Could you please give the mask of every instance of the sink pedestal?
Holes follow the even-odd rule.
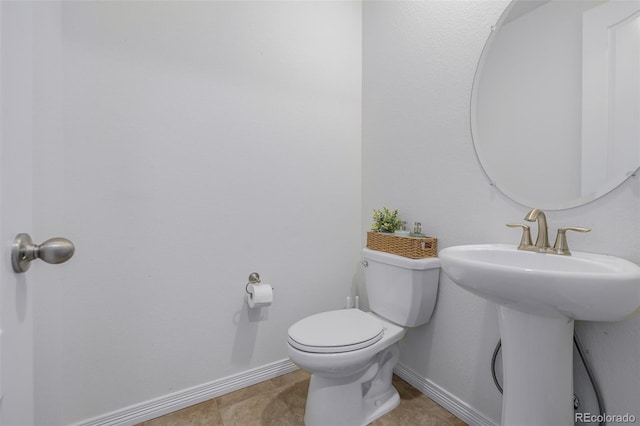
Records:
[[[500,305],[498,308],[502,350],[504,389],[502,411],[502,425],[536,426],[543,425],[574,426],[573,395],[573,343],[574,321],[560,315],[548,317],[521,312]]]

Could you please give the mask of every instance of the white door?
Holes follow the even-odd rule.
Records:
[[[56,212],[37,211],[36,205],[43,207],[55,207],[50,201],[57,195],[54,186],[55,176],[44,176],[41,172],[50,173],[53,167],[36,172],[43,162],[57,162],[57,144],[61,135],[55,121],[58,109],[51,107],[50,103],[60,101],[55,92],[60,84],[49,84],[51,80],[59,79],[61,70],[54,64],[61,59],[54,45],[60,41],[59,37],[46,37],[49,31],[58,31],[59,20],[51,19],[55,9],[33,2],[1,2],[0,3],[0,195],[0,233],[2,242],[0,270],[0,383],[2,398],[0,402],[0,425],[35,425],[34,408],[38,396],[34,384],[36,372],[35,359],[39,349],[34,346],[35,300],[48,298],[47,309],[59,310],[59,296],[55,296],[61,275],[54,265],[32,267],[26,273],[16,274],[11,267],[10,254],[13,241],[17,233],[29,233],[37,244],[55,235],[42,235],[61,218]],[[40,354],[56,360],[56,354]],[[37,143],[39,153],[35,155]]]

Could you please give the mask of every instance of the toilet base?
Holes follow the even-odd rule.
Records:
[[[400,399],[398,392],[391,384],[393,369],[399,359],[399,351],[398,344],[394,344],[376,356],[371,365],[358,373],[347,377],[324,376],[318,373],[312,374],[309,387],[305,415],[305,426],[365,426],[398,406]]]
[[[392,394],[383,402],[381,401],[378,406],[370,407],[371,411],[369,415],[365,421],[363,425],[367,425],[375,420],[391,411],[397,407],[400,403],[400,397],[396,389],[392,385],[391,387]]]

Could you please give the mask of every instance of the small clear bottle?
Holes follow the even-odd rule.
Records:
[[[406,221],[401,221],[400,224],[399,229],[395,231],[394,232],[395,235],[404,236],[409,236],[409,230],[408,232],[406,228],[407,224]]]
[[[410,233],[410,236],[417,237],[424,237],[426,236],[422,233],[421,224],[420,222],[414,222],[414,225],[413,232]]]

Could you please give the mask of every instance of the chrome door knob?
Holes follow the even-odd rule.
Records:
[[[58,237],[50,239],[39,245],[32,242],[31,237],[27,234],[22,233],[17,235],[13,243],[11,256],[13,269],[17,273],[22,273],[27,271],[30,266],[30,262],[36,259],[40,259],[47,263],[53,264],[57,264],[65,262],[71,258],[75,251],[75,247],[72,242],[67,239]]]

